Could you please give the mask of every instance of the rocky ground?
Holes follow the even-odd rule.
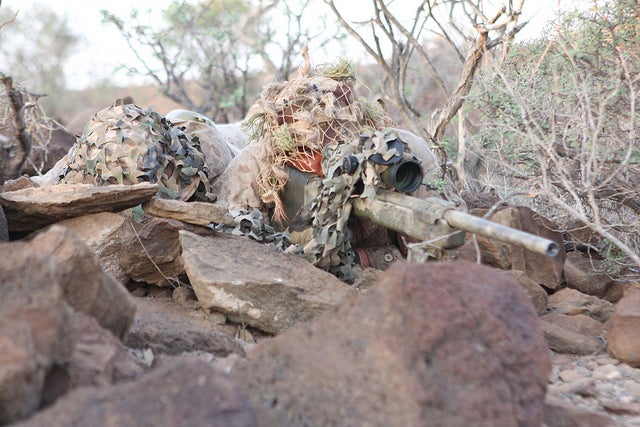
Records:
[[[640,300],[639,283],[614,280],[601,272],[599,261],[574,252],[550,258],[478,238],[483,266],[471,262],[477,255],[471,241],[460,250],[456,262],[412,265],[397,261],[388,271],[358,268],[357,282],[351,286],[297,258],[244,238],[215,232],[207,224],[207,218],[226,219],[211,205],[151,200],[154,188],[109,186],[105,189],[68,187],[55,196],[19,186],[0,192],[0,202],[6,211],[12,242],[0,243],[0,348],[0,425],[162,425],[453,425],[640,426]],[[525,208],[511,207],[498,211],[493,220],[560,241],[545,222]],[[146,214],[109,212],[143,203]]]

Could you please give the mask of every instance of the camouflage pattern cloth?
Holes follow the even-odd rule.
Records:
[[[73,146],[65,160],[67,164],[60,176],[59,183],[87,183],[95,185],[124,184],[133,184],[144,182],[156,183],[160,185],[159,196],[165,198],[188,200],[194,197],[205,201],[210,198],[209,172],[197,134],[191,135],[178,126],[173,126],[157,113],[118,100],[114,105],[95,114],[85,127],[82,135]]]

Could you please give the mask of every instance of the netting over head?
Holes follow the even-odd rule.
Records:
[[[95,185],[124,184],[135,184],[141,182],[158,183],[160,197],[188,200],[198,191],[204,194],[209,192],[209,183],[207,177],[207,168],[198,138],[185,134],[181,128],[172,126],[158,113],[145,110],[132,104],[124,104],[119,100],[112,106],[96,113],[86,125],[82,135],[72,149],[69,164],[60,179],[60,183],[87,183]]]
[[[279,194],[287,182],[288,176],[285,166],[289,165],[306,172],[313,172],[321,176],[322,151],[325,146],[349,142],[357,138],[364,127],[378,130],[395,124],[378,104],[370,103],[357,96],[355,88],[355,69],[349,61],[343,60],[335,64],[321,66],[312,71],[307,49],[302,54],[305,61],[296,78],[288,82],[271,84],[265,88],[258,102],[259,111],[247,120],[254,138],[261,143],[261,168],[257,180],[263,204],[274,207],[273,220],[282,221],[286,216]]]

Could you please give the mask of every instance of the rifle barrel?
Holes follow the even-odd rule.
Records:
[[[559,251],[559,245],[553,241],[533,234],[509,227],[481,218],[469,215],[465,213],[452,209],[444,212],[444,218],[450,226],[498,240],[502,242],[517,245],[538,253],[552,257],[557,255]]]

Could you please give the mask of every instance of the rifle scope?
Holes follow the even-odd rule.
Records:
[[[403,158],[386,168],[380,175],[380,177],[384,184],[392,188],[405,193],[410,193],[416,190],[422,182],[423,176],[422,170],[419,163],[412,159]]]

